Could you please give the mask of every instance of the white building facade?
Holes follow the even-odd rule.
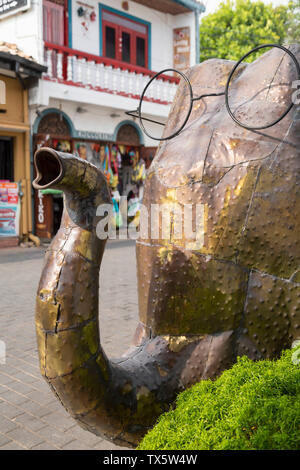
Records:
[[[3,14],[0,7],[0,40],[15,43],[25,52],[34,57],[38,62],[47,66],[47,71],[29,93],[29,114],[33,141],[32,151],[43,144],[73,152],[86,142],[88,152],[100,145],[120,145],[124,152],[124,145],[137,149],[144,158],[153,157],[157,144],[142,132],[138,119],[126,115],[124,111],[136,109],[143,89],[155,72],[174,67],[182,70],[197,63],[198,46],[199,14],[205,10],[200,2],[192,0],[137,0],[133,1],[113,0],[24,0],[15,3],[8,0],[6,3],[22,4],[22,12]],[[164,74],[143,111],[151,118],[166,120],[177,85],[178,80],[171,72]]]

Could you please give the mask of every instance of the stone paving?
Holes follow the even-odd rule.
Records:
[[[108,450],[121,448],[80,428],[62,407],[40,375],[34,325],[34,313],[35,295],[41,271],[45,248],[13,248],[0,250],[0,340],[6,343],[6,364],[0,364],[0,450],[49,449],[97,449]],[[130,241],[108,241],[102,264],[100,278],[100,311],[101,341],[108,356],[118,357],[124,353],[128,347],[136,326],[138,314],[136,280],[135,243]]]

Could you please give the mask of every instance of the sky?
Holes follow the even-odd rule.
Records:
[[[206,7],[206,11],[203,16],[203,14],[200,16],[202,17],[207,14],[214,12],[218,7],[222,0],[203,0],[202,2]],[[287,5],[289,1],[290,0],[262,0],[264,1],[264,3],[268,4],[272,3],[274,6],[283,5]]]

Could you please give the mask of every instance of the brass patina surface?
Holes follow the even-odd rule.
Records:
[[[38,150],[35,156],[37,176],[33,186],[37,189],[51,187],[64,190],[65,208],[61,226],[47,253],[37,296],[36,323],[41,372],[63,405],[82,427],[122,445],[135,446],[161,413],[167,410],[179,392],[201,379],[214,378],[235,361],[237,356],[247,354],[251,359],[274,358],[300,336],[300,123],[295,107],[280,123],[263,133],[250,132],[235,124],[226,111],[223,96],[205,98],[195,106],[186,128],[175,138],[160,144],[146,180],[144,205],[172,203],[203,205],[203,242],[199,247],[190,239],[177,240],[171,232],[169,240],[147,238],[137,240],[138,285],[140,320],[130,352],[119,360],[108,360],[100,345],[98,317],[98,293],[99,269],[105,245],[96,235],[96,209],[99,204],[111,202],[105,177],[94,166],[73,156],[45,148]],[[282,83],[290,81],[290,68],[281,66],[278,50],[271,50],[254,63],[245,66],[239,77],[239,85],[244,81],[250,97],[253,88],[277,76]],[[234,63],[215,59],[191,68],[188,73],[195,95],[222,91]],[[289,98],[281,87],[274,87],[265,100],[258,97],[249,105],[248,114],[271,121],[279,115]],[[185,110],[189,103],[179,87],[167,126],[169,134],[176,124],[176,117]],[[300,46],[293,46],[292,52],[300,59]]]

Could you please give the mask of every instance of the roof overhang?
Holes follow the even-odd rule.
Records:
[[[205,6],[200,2],[193,0],[132,0],[135,2],[156,10],[174,15],[185,13],[192,11],[199,13],[203,13],[205,10]]]
[[[0,74],[1,74],[17,78],[21,81],[24,88],[28,87],[32,79],[37,79],[41,77],[42,73],[47,72],[47,67],[46,67],[35,62],[19,56],[6,52],[0,51]]]

